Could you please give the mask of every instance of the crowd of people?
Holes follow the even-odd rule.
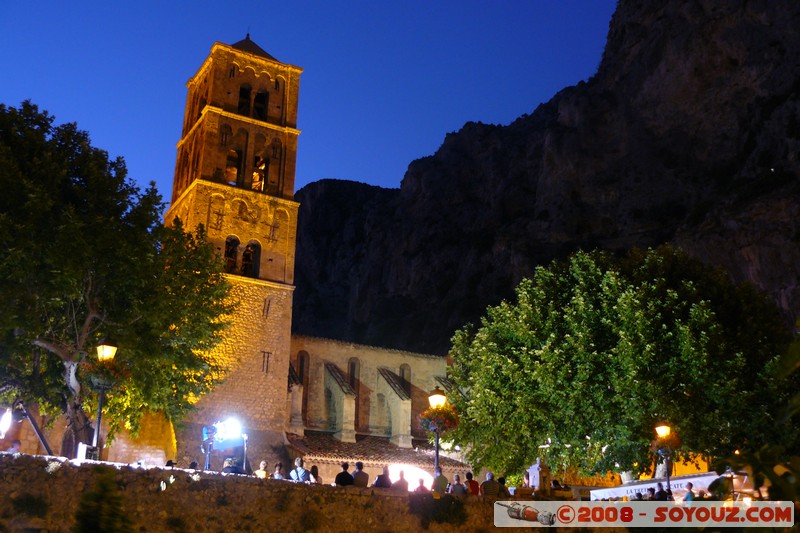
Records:
[[[459,474],[454,474],[452,482],[442,473],[441,467],[436,467],[432,484],[429,488],[422,478],[411,492],[448,494],[459,496],[478,495],[482,496],[507,497],[511,496],[503,477],[495,478],[492,472],[486,473],[486,480],[481,483],[475,480],[472,472],[465,472],[463,481]],[[392,482],[388,466],[384,466],[380,472],[370,484],[369,476],[364,470],[364,463],[357,461],[351,473],[349,461],[341,463],[341,470],[329,484],[335,486],[345,487],[349,486],[365,488],[369,487],[395,490],[401,492],[409,492],[409,483],[403,470],[399,472],[399,478]],[[258,469],[253,472],[255,476],[264,479],[286,480],[312,484],[325,484],[315,464],[306,470],[303,458],[299,457],[294,460],[294,467],[286,474],[282,462],[275,463],[270,473],[267,461],[261,461]],[[242,473],[238,467],[225,461],[222,473]]]

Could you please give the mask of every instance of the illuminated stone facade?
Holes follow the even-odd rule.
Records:
[[[179,218],[187,229],[203,223],[209,239],[225,259],[226,278],[232,286],[231,298],[237,306],[223,341],[213,354],[226,370],[225,381],[198,404],[200,410],[191,421],[200,426],[234,415],[250,430],[283,432],[287,417],[287,391],[296,229],[298,205],[293,199],[297,135],[296,123],[300,68],[278,62],[248,38],[231,46],[215,42],[207,59],[187,84],[188,92],[182,138],[178,145],[172,205],[165,218],[168,224]]]
[[[225,370],[224,382],[198,402],[199,409],[177,432],[179,460],[197,459],[195,449],[202,426],[234,415],[250,433],[254,453],[268,455],[278,433],[285,443],[285,433],[303,436],[306,429],[332,433],[339,442],[356,443],[356,434],[386,437],[395,445],[410,449],[413,435],[424,436],[415,416],[427,406],[427,394],[446,371],[444,358],[291,335],[298,205],[293,199],[298,134],[296,127],[300,68],[281,63],[248,38],[233,45],[215,43],[208,58],[189,82],[182,138],[178,145],[172,205],[166,216],[166,224],[179,218],[187,229],[203,223],[209,239],[225,259],[226,279],[234,286],[230,297],[237,305],[222,343],[212,352]]]

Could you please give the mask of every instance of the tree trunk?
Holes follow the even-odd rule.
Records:
[[[77,449],[80,442],[91,444],[94,433],[90,421],[81,405],[81,387],[76,375],[78,363],[73,361],[65,361],[65,379],[69,392],[66,405],[67,426],[62,440],[61,455],[70,458],[75,458],[77,454]]]

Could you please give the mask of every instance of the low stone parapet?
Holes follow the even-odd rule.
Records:
[[[69,460],[62,458],[0,453],[0,475],[3,496],[0,500],[0,531],[97,531],[106,526],[101,520],[112,520],[117,531],[189,532],[218,531],[357,531],[410,532],[477,531],[493,529],[493,503],[478,497],[455,498],[447,497],[434,499],[430,494],[407,494],[381,489],[308,485],[241,475],[153,467],[147,468],[119,464]]]

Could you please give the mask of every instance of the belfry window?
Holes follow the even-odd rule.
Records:
[[[265,179],[267,172],[269,161],[264,159],[260,156],[255,157],[251,186],[252,190],[263,192]]]
[[[255,96],[253,112],[253,117],[259,120],[266,121],[267,117],[268,93],[264,90],[260,90]]]
[[[254,278],[259,278],[261,246],[255,241],[249,241],[242,254],[242,258],[241,275]]]
[[[225,273],[235,273],[238,256],[238,250],[240,242],[239,239],[234,236],[230,236],[226,238],[225,245],[224,260],[225,258]]]
[[[239,96],[239,100],[237,109],[237,113],[241,115],[248,116],[250,115],[251,97],[251,88],[249,84],[245,84],[240,87]]]
[[[238,181],[240,162],[240,157],[238,151],[232,149],[228,151],[225,173],[225,181],[231,185],[236,185]]]

